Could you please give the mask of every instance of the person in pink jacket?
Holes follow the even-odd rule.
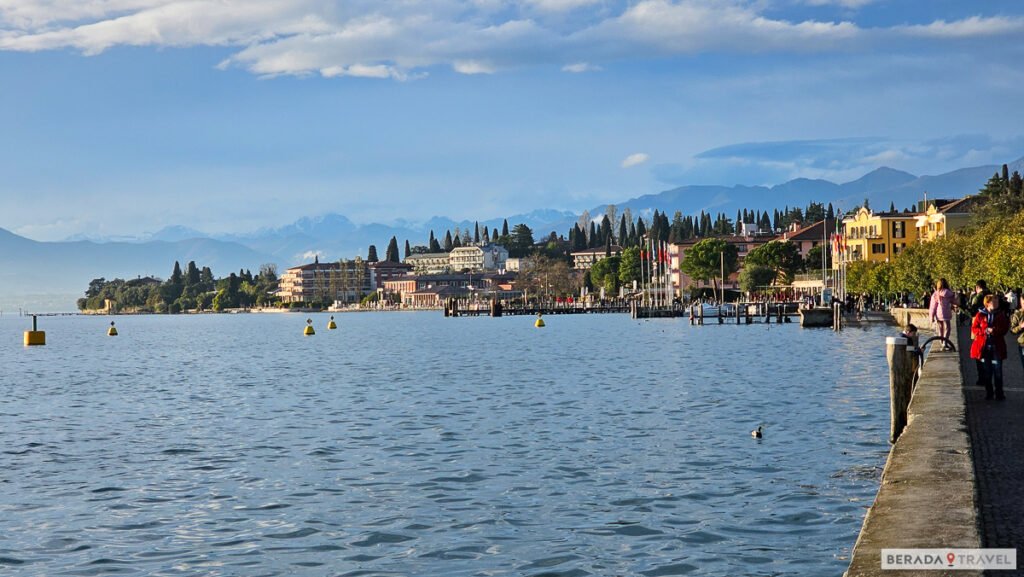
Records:
[[[931,321],[937,328],[937,335],[948,340],[950,333],[954,304],[956,297],[955,293],[949,288],[946,278],[940,278],[936,284],[936,289],[931,298],[929,312]],[[943,350],[950,350],[951,346],[945,342]]]

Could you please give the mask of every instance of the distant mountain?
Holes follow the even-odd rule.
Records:
[[[23,306],[45,306],[47,310],[73,310],[77,298],[82,296],[90,280],[97,278],[133,278],[150,275],[165,278],[169,275],[176,259],[183,265],[192,259],[201,266],[210,266],[216,276],[222,276],[243,268],[256,271],[261,264],[274,261],[271,257],[239,244],[204,238],[196,238],[171,242],[164,241],[99,243],[88,241],[58,242],[36,242],[0,228],[0,308],[8,310]],[[48,295],[42,302],[38,295]]]
[[[929,198],[957,198],[976,193],[994,173],[1000,170],[1000,166],[991,165],[961,169],[935,176],[919,176],[886,167],[879,168],[853,181],[838,184],[825,180],[796,179],[774,186],[749,186],[689,185],[654,194],[637,197],[616,205],[619,213],[628,207],[634,215],[647,215],[657,210],[671,214],[678,210],[685,214],[698,214],[701,210],[712,213],[723,212],[731,218],[741,209],[762,210],[789,207],[804,207],[811,202],[832,203],[837,210],[847,211],[862,205],[866,198],[875,209],[887,209],[892,202],[898,209],[913,208],[927,194]],[[1009,170],[1024,172],[1024,157],[1009,164]],[[589,210],[597,218],[605,213],[606,204]]]

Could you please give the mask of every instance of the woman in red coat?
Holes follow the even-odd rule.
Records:
[[[1001,400],[1005,399],[1003,387],[1002,361],[1007,358],[1007,353],[1005,337],[1009,329],[1009,322],[1005,314],[999,307],[998,297],[994,295],[986,295],[983,302],[985,308],[978,312],[973,320],[971,329],[974,340],[971,349],[971,358],[981,362],[982,372],[980,376],[986,390],[986,400],[993,399],[993,380],[996,399]]]

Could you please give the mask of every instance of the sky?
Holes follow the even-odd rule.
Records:
[[[360,223],[425,220],[434,215],[481,220],[546,208],[578,211],[688,184],[777,184],[799,176],[848,182],[881,165],[926,175],[1024,157],[1021,104],[1024,94],[1024,5],[1017,0],[425,0],[0,0],[0,227],[40,241],[75,236],[137,235],[180,224],[211,233],[243,233],[333,211]]]

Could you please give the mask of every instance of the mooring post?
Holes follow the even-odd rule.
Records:
[[[903,337],[886,337],[886,355],[889,368],[891,424],[890,435],[890,443],[895,443],[907,424],[907,410],[909,405],[912,389],[913,375],[907,349],[907,339]]]
[[[697,308],[698,306],[698,324],[702,326],[704,323],[704,308],[702,303],[698,303]]]

